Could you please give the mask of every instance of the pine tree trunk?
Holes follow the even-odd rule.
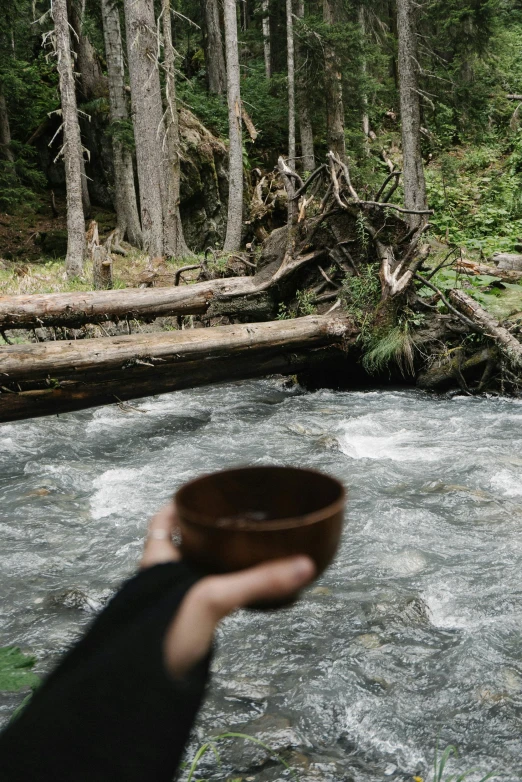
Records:
[[[115,189],[115,206],[117,217],[117,225],[121,237],[126,238],[134,246],[141,247],[142,239],[135,188],[132,156],[131,152],[118,137],[118,123],[122,125],[129,122],[124,76],[124,67],[119,10],[115,0],[101,0],[101,6],[108,76],[110,111],[110,117],[115,133],[112,137]]]
[[[127,38],[127,49],[139,187],[142,231],[144,249],[153,257],[164,256],[163,215],[163,204],[166,197],[166,183],[161,146],[164,134],[162,99],[158,66],[155,56],[157,51],[156,28],[153,0],[124,0]]]
[[[288,82],[288,122],[289,126],[288,157],[288,164],[292,170],[295,170],[296,144],[295,99],[295,71],[294,48],[293,19],[293,15],[292,0],[286,0],[286,20],[287,42],[287,60]]]
[[[0,156],[9,162],[14,164],[15,160],[14,152],[11,147],[11,137],[9,119],[7,109],[6,101],[0,84]]]
[[[83,100],[88,101],[104,96],[106,92],[106,80],[103,74],[99,57],[90,40],[83,28],[83,19],[85,11],[85,2],[78,7],[78,0],[67,0],[68,19],[75,34],[72,40],[72,47],[76,55],[75,69],[79,74],[79,87]]]
[[[365,138],[368,139],[370,131],[370,125],[368,111],[368,97],[366,88],[367,66],[366,56],[363,55],[361,70],[362,74],[363,89],[362,96],[363,109],[362,118],[362,127]],[[358,10],[358,20],[362,39],[365,43],[366,35],[366,31],[365,10],[363,5],[361,5]]]
[[[88,219],[91,214],[91,207],[90,196],[88,188],[88,181],[86,171],[84,154],[83,153],[83,145],[82,145],[80,161],[81,175],[82,203],[84,215],[84,219]],[[80,137],[81,139],[81,132]]]
[[[206,33],[206,60],[209,91],[215,94],[226,94],[227,83],[226,78],[226,70],[220,22],[218,0],[203,0],[203,4],[205,13]]]
[[[80,276],[82,272],[85,246],[85,226],[82,199],[81,164],[82,156],[82,148],[77,110],[75,87],[66,0],[54,0],[52,13],[55,26],[56,45],[63,126],[63,151],[65,170],[67,198],[67,227],[68,237],[66,261],[66,270],[69,277]]]
[[[262,23],[263,40],[264,46],[264,52],[265,74],[267,79],[271,79],[271,44],[270,31],[269,8],[269,0],[262,0],[262,10],[263,14]]]
[[[312,172],[315,168],[315,162],[313,129],[310,116],[306,80],[303,64],[305,59],[302,45],[298,45],[297,49],[299,66],[297,83],[298,95],[298,108],[300,139],[301,144],[302,170]],[[298,0],[297,15],[300,19],[304,19],[305,7],[304,0]]]
[[[168,158],[167,177],[167,197],[164,204],[164,253],[179,259],[191,254],[185,242],[179,209],[180,195],[180,145],[179,124],[176,101],[175,66],[174,50],[172,42],[171,11],[170,0],[162,0],[162,15],[164,46],[164,60],[166,100],[166,146]]]
[[[397,0],[398,52],[401,121],[402,129],[404,198],[406,208],[421,210],[427,208],[426,189],[422,158],[420,129],[421,125],[419,97],[415,13],[412,0]],[[412,227],[419,224],[423,217],[416,215],[410,215],[409,222]]]
[[[224,0],[225,40],[226,46],[227,82],[227,93],[229,124],[229,195],[227,229],[224,247],[225,252],[232,252],[238,250],[241,244],[243,204],[243,169],[241,115],[240,77],[238,47],[237,20],[237,9],[236,0]]]
[[[346,154],[344,128],[344,113],[342,87],[342,76],[334,47],[329,42],[325,45],[326,119],[327,126],[326,131],[328,149],[334,152],[340,160],[345,160]],[[323,20],[330,25],[335,24],[335,3],[339,0],[323,0]]]

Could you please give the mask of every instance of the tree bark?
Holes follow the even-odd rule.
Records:
[[[294,46],[293,19],[293,13],[292,0],[286,0],[286,21],[287,43],[287,65],[288,87],[288,123],[289,127],[288,144],[288,164],[294,171],[295,167],[296,145],[295,98],[295,69]]]
[[[218,0],[203,0],[206,28],[206,60],[209,91],[215,94],[222,95],[226,94],[227,85],[226,70],[220,22]]]
[[[304,65],[305,58],[303,49],[303,45],[298,43],[297,50],[299,68],[297,82],[298,108],[299,125],[302,161],[302,171],[311,172],[315,170],[315,159],[313,129],[310,115],[306,79]],[[300,19],[304,19],[305,9],[305,5],[304,0],[298,0],[297,11],[297,15]]]
[[[11,137],[9,120],[6,101],[2,90],[2,86],[0,83],[0,156],[1,156],[10,163],[14,164],[15,158],[11,145]]]
[[[162,14],[164,53],[166,112],[165,130],[166,134],[166,149],[168,157],[167,180],[167,197],[164,203],[164,253],[176,258],[188,257],[191,253],[185,242],[179,207],[180,199],[180,178],[181,174],[180,163],[180,144],[179,123],[176,100],[175,65],[174,49],[172,42],[171,11],[170,0],[162,0]]]
[[[112,142],[115,184],[114,197],[118,228],[121,238],[127,238],[130,243],[137,247],[142,247],[142,237],[135,189],[132,153],[119,137],[124,126],[129,123],[129,116],[125,86],[123,53],[119,9],[115,0],[101,0],[101,7],[108,77],[110,112],[110,118],[113,129]]]
[[[237,5],[236,0],[224,0],[225,39],[226,45],[227,80],[227,94],[229,125],[229,194],[227,228],[224,246],[225,252],[233,252],[239,249],[241,244],[243,205],[243,167],[242,144],[240,78],[238,47],[237,20]]]
[[[66,270],[69,278],[82,275],[85,244],[85,227],[82,198],[81,163],[83,156],[77,110],[75,87],[66,0],[54,0],[52,13],[55,26],[56,45],[63,125],[63,152],[65,168],[67,199],[67,227],[68,237],[66,261]]]
[[[123,371],[134,366],[149,366],[155,370],[157,364],[166,365],[183,364],[190,361],[231,357],[248,351],[251,355],[268,350],[296,350],[342,342],[344,338],[353,332],[353,327],[347,320],[333,316],[310,316],[289,320],[283,320],[171,332],[99,338],[95,340],[60,341],[36,344],[7,346],[0,353],[0,371],[4,384],[49,378],[77,378],[87,373],[100,374],[115,371]]]
[[[327,42],[324,49],[325,55],[325,82],[326,104],[326,119],[327,125],[326,132],[328,149],[334,152],[340,160],[345,161],[346,157],[344,126],[344,112],[342,88],[342,76],[339,62],[333,45]],[[332,25],[337,21],[335,13],[335,4],[338,0],[323,0],[323,18],[326,24]]]
[[[263,45],[264,49],[264,53],[265,75],[267,79],[271,79],[271,45],[270,30],[269,7],[269,0],[262,0],[262,10],[263,14],[262,21]]]
[[[128,58],[140,201],[143,247],[153,257],[160,257],[164,255],[163,211],[166,195],[166,181],[161,150],[164,133],[162,99],[157,59],[156,22],[154,12],[153,0],[124,0],[127,40],[127,52]]]
[[[421,149],[421,119],[418,86],[417,42],[415,10],[413,0],[397,0],[398,58],[403,156],[403,175],[405,206],[409,209],[422,210],[427,208],[426,188]],[[423,218],[418,215],[410,215],[409,222],[412,228],[420,224]]]

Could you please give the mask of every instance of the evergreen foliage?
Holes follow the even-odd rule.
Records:
[[[522,91],[522,10],[517,0],[430,0],[423,4],[419,30],[419,54],[423,149],[430,205],[435,209],[433,233],[486,256],[497,250],[512,250],[522,234],[522,133],[520,104],[506,97]],[[359,0],[334,0],[336,23],[325,24],[320,0],[306,0],[304,19],[295,18],[295,34],[299,52],[297,75],[305,87],[314,134],[316,159],[321,162],[326,154],[325,47],[333,47],[342,74],[346,146],[356,187],[364,196],[373,193],[385,170],[382,149],[400,166],[400,131],[395,4],[378,0],[364,2],[364,31],[360,27]],[[55,65],[48,48],[42,50],[42,35],[51,29],[48,0],[13,0],[0,10],[0,94],[5,97],[14,164],[0,148],[0,209],[9,212],[32,206],[47,182],[38,145],[38,135],[46,123],[58,127],[55,114],[60,106]],[[261,1],[238,4],[242,100],[259,134],[254,143],[244,131],[245,161],[250,168],[272,169],[287,143],[286,35],[284,9],[276,0],[270,2],[271,79],[266,79],[264,69]],[[177,0],[173,17],[173,34],[177,55],[178,101],[187,106],[216,134],[226,139],[228,125],[225,97],[208,93],[208,56],[204,15],[199,0]],[[109,134],[120,139],[129,150],[134,146],[132,121],[108,125],[107,95],[101,95],[88,103],[79,92],[79,109],[91,116],[100,116]],[[81,33],[87,36],[103,66],[105,60],[99,0],[87,0]],[[362,127],[362,114],[367,111],[373,138],[365,138]],[[93,133],[85,133],[85,144],[92,143]],[[53,148],[58,152],[60,141],[58,137]],[[81,119],[85,130],[89,120]]]

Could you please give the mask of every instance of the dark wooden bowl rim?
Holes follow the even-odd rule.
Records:
[[[298,527],[308,526],[327,519],[344,510],[346,496],[346,490],[341,482],[329,475],[320,471],[308,468],[287,467],[276,465],[266,465],[262,466],[233,468],[219,471],[220,473],[237,472],[253,470],[275,469],[286,470],[296,470],[330,480],[333,483],[337,484],[339,491],[339,498],[335,501],[314,512],[296,517],[292,517],[268,521],[243,521],[240,526],[218,526],[215,519],[199,513],[194,514],[180,501],[179,496],[183,490],[216,473],[210,473],[202,475],[184,484],[175,494],[175,501],[179,511],[182,505],[183,520],[191,524],[203,527],[209,527],[225,531],[256,532],[261,533],[267,531],[290,529]]]

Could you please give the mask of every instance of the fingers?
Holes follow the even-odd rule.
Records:
[[[172,541],[172,535],[177,526],[177,520],[175,507],[173,501],[159,510],[151,519],[140,565],[142,569],[153,565],[171,561],[178,561],[181,557],[180,553],[174,545]]]
[[[280,600],[288,597],[311,581],[315,573],[315,565],[309,557],[300,556],[266,563],[247,570],[228,575],[207,577],[194,586],[185,597],[175,618],[168,629],[164,643],[164,656],[167,668],[175,678],[182,676],[208,653],[216,625],[224,617],[238,608],[262,601]]]

